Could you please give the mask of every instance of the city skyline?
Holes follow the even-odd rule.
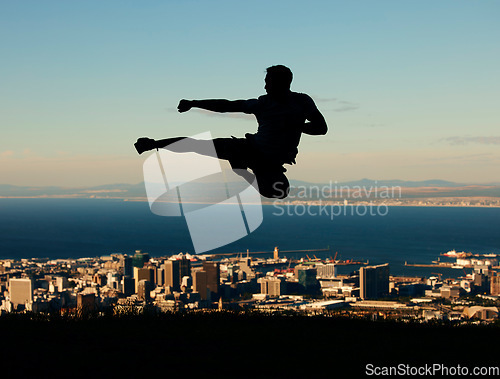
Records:
[[[277,63],[289,66],[295,75],[291,90],[310,94],[327,120],[330,130],[326,136],[303,136],[296,165],[287,167],[290,178],[312,182],[347,181],[368,177],[377,180],[417,180],[440,179],[466,183],[491,183],[500,181],[497,171],[500,162],[498,124],[500,113],[495,101],[500,95],[498,60],[500,29],[496,20],[500,4],[488,1],[477,3],[458,1],[403,3],[389,1],[348,3],[335,1],[252,3],[206,2],[97,2],[73,3],[31,1],[3,4],[0,39],[2,78],[0,114],[2,141],[0,148],[0,184],[22,185],[86,186],[141,182],[144,158],[137,156],[132,145],[138,136],[157,138],[195,134],[209,130],[216,137],[256,132],[257,124],[254,118],[239,114],[213,114],[199,110],[180,115],[175,109],[180,99],[226,98],[237,99],[253,98],[263,94],[265,68]]]

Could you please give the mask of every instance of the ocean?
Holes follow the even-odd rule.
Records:
[[[329,214],[320,214],[313,206],[310,212],[287,212],[272,205],[265,205],[263,222],[257,230],[246,237],[209,253],[272,251],[276,245],[281,251],[331,248],[328,252],[311,253],[320,258],[333,257],[337,252],[337,258],[367,261],[371,264],[389,263],[392,275],[427,276],[439,271],[445,277],[457,277],[471,271],[446,268],[425,268],[405,266],[404,263],[429,263],[451,249],[481,254],[490,253],[500,254],[500,208],[444,207],[390,207],[376,215],[360,215],[347,211],[333,217]],[[135,250],[141,250],[155,256],[175,254],[180,252],[193,254],[194,250],[185,220],[179,217],[163,217],[152,214],[146,202],[100,199],[34,199],[0,199],[0,259],[32,258],[37,257],[64,258],[92,257],[120,253],[133,254]],[[356,270],[357,266],[341,266],[338,272],[347,273]],[[288,257],[299,258],[305,254],[288,253]]]

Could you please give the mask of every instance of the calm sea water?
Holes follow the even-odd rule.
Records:
[[[463,275],[463,270],[445,269],[426,269],[404,266],[405,261],[413,263],[429,263],[451,249],[476,253],[500,253],[500,208],[420,207],[390,207],[386,216],[370,216],[342,215],[331,218],[330,214],[318,216],[307,215],[283,215],[273,206],[264,206],[264,222],[255,232],[240,240],[215,251],[222,252],[272,251],[276,245],[282,250],[319,249],[330,247],[331,251],[327,253],[315,253],[317,257],[329,257],[338,252],[338,257],[345,259],[369,260],[370,264],[390,263],[391,273],[399,275],[429,275],[433,272],[441,272],[449,277]],[[139,249],[155,256],[194,251],[185,221],[181,218],[160,217],[152,214],[147,203],[116,200],[74,199],[0,199],[0,258],[22,258],[41,257],[60,258],[98,256],[114,253],[131,253]],[[357,266],[340,267],[340,272],[353,271]]]

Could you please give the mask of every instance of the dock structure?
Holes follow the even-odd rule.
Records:
[[[410,263],[405,262],[405,266],[420,267],[436,267],[449,268],[453,268],[453,264],[452,263],[444,262],[428,264],[424,264]]]
[[[213,258],[233,256],[245,255],[251,256],[253,255],[268,254],[272,255],[274,252],[274,250],[270,251],[265,251],[249,252],[251,251],[243,252],[221,253],[212,254],[211,257]],[[294,253],[292,254],[299,253],[305,253],[328,252],[332,250],[328,247],[329,248],[316,249],[294,250],[279,250],[279,254]]]
[[[304,261],[291,258],[288,260],[295,263],[302,262],[302,264],[312,264],[326,261],[316,257],[314,253],[323,252],[331,252],[330,246],[326,248],[316,249],[281,250],[278,250],[280,256],[285,257],[287,253],[290,254],[300,254],[308,259]],[[218,253],[209,255],[211,259],[218,259],[232,257],[247,257],[265,254],[272,256],[276,259],[277,247],[272,251],[261,251],[251,252],[247,250],[247,252]],[[342,266],[357,265],[361,266],[369,264],[369,261],[349,260],[326,259],[327,262]],[[314,258],[309,258],[310,253]]]

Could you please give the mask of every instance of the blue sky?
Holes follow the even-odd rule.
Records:
[[[265,67],[283,63],[294,71],[293,90],[311,95],[331,127],[326,137],[303,136],[297,163],[288,170],[290,178],[319,182],[352,180],[362,178],[420,180],[437,178],[470,183],[499,182],[500,152],[500,64],[500,3],[496,1],[251,1],[44,1],[1,2],[0,23],[0,183],[23,185],[55,185],[78,186],[141,181],[143,157],[136,154],[131,144],[141,135],[156,138],[197,134],[209,130],[216,138],[256,131],[256,121],[237,115],[217,115],[195,110],[181,115],[175,111],[179,99],[227,98],[231,99],[252,98],[263,94]]]

